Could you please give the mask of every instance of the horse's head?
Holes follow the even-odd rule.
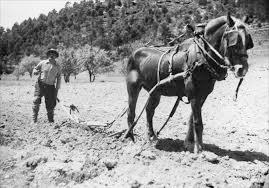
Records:
[[[231,69],[234,73],[235,77],[240,78],[244,77],[248,70],[248,57],[247,50],[253,48],[253,42],[251,36],[247,31],[247,28],[245,22],[231,17],[229,13],[228,13],[227,17],[221,17],[216,19],[209,22],[205,29],[205,37],[209,39],[209,41],[221,54],[225,60],[225,64],[231,67]]]

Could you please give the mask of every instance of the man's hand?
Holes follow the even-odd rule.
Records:
[[[58,89],[55,89],[55,99],[57,99],[58,91]]]

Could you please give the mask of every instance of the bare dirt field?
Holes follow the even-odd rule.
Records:
[[[0,187],[160,187],[263,187],[268,176],[269,162],[269,56],[265,54],[256,54],[252,52],[249,59],[250,69],[240,89],[237,103],[232,100],[238,82],[231,73],[226,81],[216,83],[214,91],[208,98],[203,108],[204,134],[204,151],[197,155],[184,150],[183,143],[187,130],[187,122],[191,106],[181,103],[176,113],[160,135],[157,143],[147,143],[145,114],[139,121],[135,128],[136,142],[126,141],[107,135],[126,129],[127,125],[126,115],[114,124],[106,133],[98,132],[84,125],[76,124],[69,119],[58,103],[55,112],[55,123],[51,124],[47,122],[44,100],[42,103],[39,118],[37,125],[31,125],[32,105],[35,78],[22,77],[18,82],[11,76],[4,76],[0,83]],[[89,84],[87,74],[81,74],[75,81],[72,77],[70,85],[63,83],[59,95],[63,105],[75,104],[79,108],[81,120],[89,121],[109,122],[127,105],[127,95],[124,77],[107,76],[99,77],[97,81]],[[155,130],[158,130],[170,112],[176,97],[162,97],[161,102],[156,111],[154,118]],[[147,98],[147,93],[143,90],[138,98],[137,114],[140,112]]]

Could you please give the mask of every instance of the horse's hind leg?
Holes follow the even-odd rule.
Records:
[[[137,71],[132,70],[134,71],[129,72],[129,73],[127,76],[127,81],[126,79],[127,84],[128,98],[128,102],[127,121],[129,128],[132,126],[133,122],[134,122],[136,105],[138,96],[141,89],[141,85],[139,81],[139,76],[137,72]],[[126,136],[130,137],[133,141],[134,140],[133,131],[130,131],[129,135]]]
[[[157,96],[153,95],[155,96],[150,96],[149,102],[146,108],[147,123],[148,131],[148,136],[149,140],[156,140],[157,138],[157,137],[154,132],[153,127],[153,118],[155,111],[155,110],[158,105],[160,101],[160,97],[159,95]]]
[[[191,114],[189,118],[188,127],[188,129],[186,137],[184,143],[185,148],[189,149],[187,150],[192,150],[192,148],[191,148],[193,144],[194,140],[193,129],[193,114],[191,111]]]

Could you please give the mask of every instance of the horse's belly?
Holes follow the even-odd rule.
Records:
[[[153,94],[156,94],[164,96],[185,96],[185,89],[184,80],[180,80],[178,81],[171,81],[171,82],[161,86],[155,90]],[[150,88],[145,87],[146,90],[149,91],[153,88],[152,87]]]

